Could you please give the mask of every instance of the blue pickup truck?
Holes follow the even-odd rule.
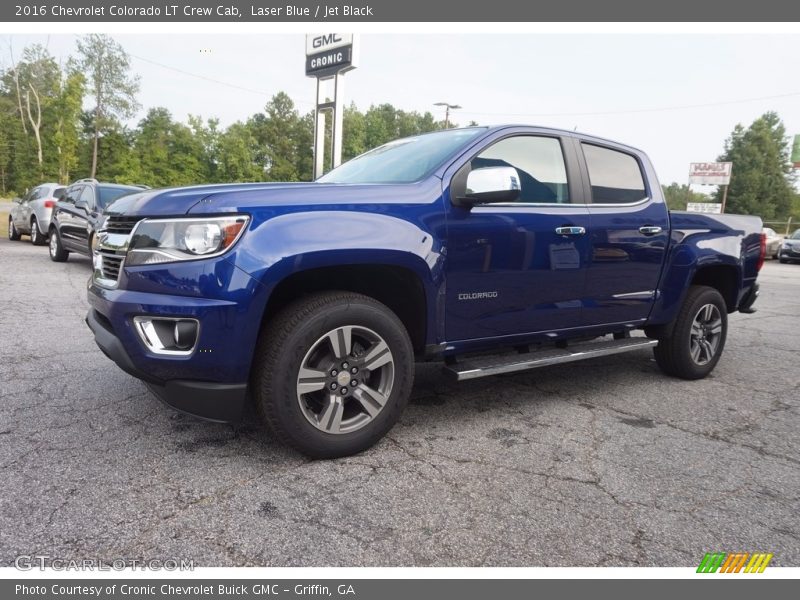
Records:
[[[314,182],[216,185],[144,191],[120,198],[110,206],[94,240],[94,270],[88,292],[90,307],[86,320],[103,352],[125,371],[146,382],[156,396],[180,411],[222,422],[237,422],[250,401],[278,438],[313,457],[338,457],[362,451],[380,440],[400,417],[413,386],[415,361],[441,360],[446,375],[462,380],[652,347],[659,367],[670,376],[699,379],[713,371],[723,351],[730,312],[752,312],[766,248],[759,217],[669,212],[649,158],[636,148],[574,132],[528,126],[453,129],[394,141],[353,159]]]

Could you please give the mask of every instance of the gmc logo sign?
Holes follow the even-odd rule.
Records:
[[[320,36],[314,37],[312,41],[312,48],[318,48],[327,45],[342,42],[342,37],[338,34],[327,34]]]

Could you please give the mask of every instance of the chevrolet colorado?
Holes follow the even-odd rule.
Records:
[[[144,381],[159,398],[181,411],[216,421],[237,422],[248,398],[278,438],[313,457],[339,457],[364,450],[381,438],[399,418],[413,386],[415,360],[441,360],[446,373],[460,380],[652,347],[659,367],[667,374],[688,379],[702,378],[714,369],[724,349],[730,312],[752,312],[765,251],[759,217],[669,212],[652,165],[644,153],[628,146],[575,132],[525,126],[451,129],[390,142],[344,164],[314,182],[213,185],[145,191],[122,197],[109,206],[94,242],[94,272],[87,291],[91,307],[86,319],[101,350],[124,370]]]

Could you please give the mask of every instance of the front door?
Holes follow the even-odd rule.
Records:
[[[450,200],[465,192],[466,171],[500,166],[516,168],[519,177],[520,195],[517,201],[499,204],[485,204],[468,207],[452,205],[448,208],[448,228],[445,332],[448,342],[556,331],[581,326],[581,305],[590,250],[588,239],[589,213],[584,203],[582,184],[572,143],[557,136],[516,134],[493,141],[469,160],[451,179]]]

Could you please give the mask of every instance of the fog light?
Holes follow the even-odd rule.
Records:
[[[196,341],[197,329],[197,323],[192,320],[181,320],[175,322],[174,331],[174,342],[176,347],[182,350],[184,350],[192,347]]]
[[[199,322],[195,319],[170,318],[160,317],[138,316],[134,318],[135,328],[146,348],[155,354],[180,355],[187,355],[192,353],[197,343],[199,332]]]

